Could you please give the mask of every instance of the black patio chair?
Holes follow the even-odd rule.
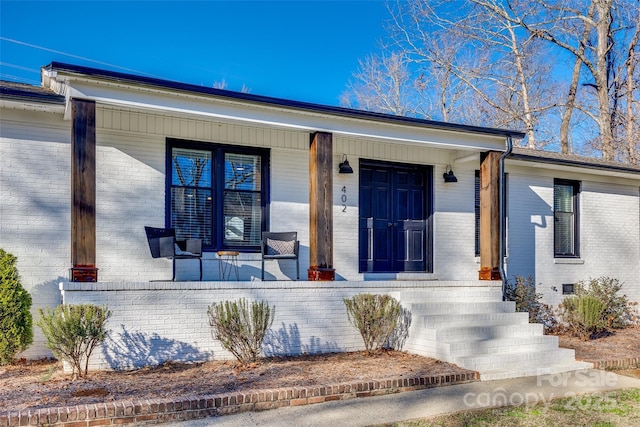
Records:
[[[174,228],[155,228],[145,226],[145,230],[152,258],[165,258],[172,259],[172,281],[175,281],[175,275],[176,271],[175,266],[176,259],[199,259],[199,280],[202,280],[202,239],[196,239],[177,240]]]
[[[296,271],[297,273],[296,280],[299,280],[299,243],[297,239],[297,232],[262,232],[262,239],[261,249],[262,259],[262,279],[264,282],[264,270],[265,260],[296,260]]]

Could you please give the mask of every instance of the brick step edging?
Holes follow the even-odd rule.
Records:
[[[469,371],[464,373],[456,374],[408,378],[377,380],[327,385],[243,391],[212,395],[188,396],[172,400],[154,399],[134,401],[122,401],[64,407],[44,408],[33,410],[11,411],[0,414],[0,427],[51,425],[70,427],[84,427],[115,424],[146,423],[154,423],[185,420],[250,411],[271,409],[288,406],[300,406],[330,401],[397,393],[479,381],[478,372]]]
[[[594,364],[594,369],[605,369],[616,370],[621,369],[640,368],[640,356],[635,358],[628,358],[624,359],[610,360],[590,361]]]

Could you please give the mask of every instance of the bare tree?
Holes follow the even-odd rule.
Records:
[[[624,151],[628,151],[628,161],[635,161],[634,143],[629,144],[637,135],[633,124],[635,120],[633,106],[636,101],[633,95],[637,90],[637,79],[634,75],[636,59],[638,19],[638,2],[630,0],[554,1],[536,0],[531,3],[533,12],[522,16],[522,24],[535,36],[548,41],[574,56],[575,60],[561,131],[561,141],[565,152],[568,138],[571,115],[574,108],[579,109],[597,124],[597,141],[604,160],[613,160]],[[575,101],[578,87],[578,79],[582,79],[582,87],[591,91],[596,102],[591,106],[586,98],[590,95],[585,93],[579,106]],[[626,150],[624,150],[621,136],[626,133]],[[622,131],[622,120],[627,122],[626,132]]]
[[[539,55],[539,47],[502,2],[495,0],[444,2],[411,0],[398,2],[389,10],[393,13],[390,27],[391,49],[400,54],[413,78],[413,89],[420,97],[404,96],[418,104],[411,106],[411,111],[427,118],[497,126],[525,128],[529,147],[538,146],[536,133],[542,113],[551,107],[545,94],[549,86],[539,78],[547,64],[534,61],[532,56]],[[378,82],[385,80],[382,74],[362,73],[362,67],[355,75],[364,87],[370,85],[380,89]],[[361,97],[354,103],[361,108],[376,108],[380,111],[388,111],[376,105],[368,96],[366,104]],[[386,87],[382,98],[387,99],[392,92]],[[404,82],[412,78],[404,73]],[[394,113],[402,110],[396,106]]]
[[[347,91],[342,94],[341,103],[346,106],[353,107],[369,111],[375,111],[389,114],[411,116],[417,115],[418,104],[413,101],[418,94],[413,89],[410,76],[407,67],[406,58],[403,54],[382,52],[378,55],[372,55],[363,60],[359,60],[359,68],[353,75],[353,80],[349,83]]]
[[[562,152],[598,150],[606,161],[617,159],[637,163],[640,135],[638,93],[639,74],[638,49],[640,27],[639,2],[635,0],[396,0],[389,5],[390,16],[389,34],[383,55],[361,63],[360,68],[354,75],[358,85],[351,85],[344,98],[353,107],[457,122],[523,129],[527,133],[526,144],[533,149],[556,143]]]

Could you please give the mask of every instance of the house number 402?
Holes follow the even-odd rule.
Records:
[[[342,193],[341,197],[342,207],[342,212],[346,212],[347,210],[347,191],[346,186],[343,186],[341,191]]]

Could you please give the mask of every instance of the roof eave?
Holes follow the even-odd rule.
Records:
[[[154,78],[79,66],[57,62],[53,62],[43,68],[49,72],[62,73],[68,75],[86,76],[119,83],[130,84],[175,91],[200,94],[228,100],[232,100],[247,103],[337,116],[346,118],[433,129],[513,138],[518,139],[524,138],[525,134],[518,131],[448,123],[386,114],[311,103],[237,92]]]
[[[640,168],[628,167],[622,164],[618,165],[612,164],[601,164],[590,162],[587,160],[567,159],[549,158],[539,156],[519,153],[511,153],[509,156],[510,159],[532,162],[569,166],[605,171],[627,173],[640,175]]]

